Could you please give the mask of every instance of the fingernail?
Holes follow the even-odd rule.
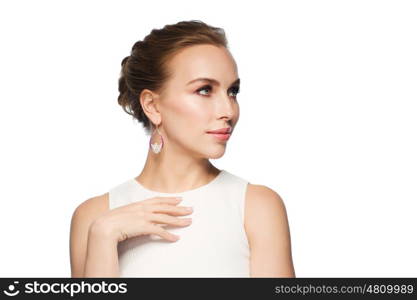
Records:
[[[193,211],[193,208],[191,207],[186,207],[186,210],[189,211]]]

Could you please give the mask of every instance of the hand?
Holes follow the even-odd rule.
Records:
[[[193,212],[188,210],[183,206],[176,206],[183,200],[173,197],[154,197],[115,208],[110,210],[95,220],[92,226],[92,232],[105,233],[106,236],[114,241],[120,242],[133,237],[149,234],[154,234],[170,241],[177,241],[180,237],[171,233],[162,228],[167,224],[177,226],[187,226],[191,224],[191,218],[179,218],[175,216],[187,215]]]

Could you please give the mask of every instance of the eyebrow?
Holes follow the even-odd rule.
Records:
[[[197,81],[205,81],[209,82],[214,85],[220,85],[220,84],[217,80],[210,78],[197,78],[193,80],[192,80],[186,84],[188,85]],[[231,86],[236,84],[240,84],[240,78],[237,78],[231,85]]]

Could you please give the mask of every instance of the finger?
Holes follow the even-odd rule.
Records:
[[[155,213],[151,213],[148,218],[148,222],[149,221],[156,223],[160,223],[172,225],[177,226],[187,226],[191,224],[191,218],[180,218],[163,214]]]
[[[167,231],[160,226],[154,225],[153,228],[154,228],[153,233],[159,236],[164,239],[171,241],[177,241],[180,237],[177,235],[171,233]]]
[[[140,202],[144,203],[161,204],[167,204],[174,205],[179,204],[182,200],[182,198],[172,197],[155,197],[147,199],[146,199]]]
[[[162,227],[164,227],[168,226],[168,224],[160,223],[155,223],[154,225]]]
[[[181,206],[175,206],[164,204],[160,204],[158,205],[150,205],[146,208],[148,212],[157,213],[163,213],[178,216],[184,215],[192,213],[192,207],[189,211],[189,207]]]

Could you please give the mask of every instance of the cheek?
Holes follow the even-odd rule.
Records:
[[[177,119],[176,121],[179,122],[185,126],[190,127],[190,129],[195,128],[207,126],[207,120],[209,120],[211,112],[210,111],[210,107],[206,105],[197,99],[191,98],[185,98],[181,101],[178,101],[172,105],[172,109],[173,117]]]

